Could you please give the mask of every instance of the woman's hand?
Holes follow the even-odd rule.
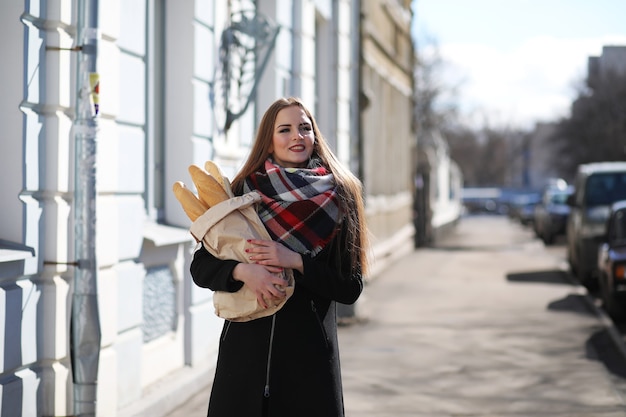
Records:
[[[270,240],[261,240],[251,239],[246,242],[251,246],[245,250],[249,257],[250,261],[260,265],[287,268],[293,269],[303,273],[303,265],[302,256],[298,253],[289,249],[280,243]]]
[[[239,263],[233,270],[233,279],[241,281],[251,289],[253,290],[256,295],[258,303],[264,308],[275,306],[282,302],[286,295],[285,289],[287,282],[282,276],[283,269],[279,267],[267,266],[249,263]]]

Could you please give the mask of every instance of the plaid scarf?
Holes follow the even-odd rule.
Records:
[[[262,197],[257,210],[260,217],[272,238],[298,253],[316,255],[335,235],[340,218],[340,213],[333,175],[323,167],[307,168],[284,168],[275,164],[268,158],[262,168],[247,178],[244,185],[244,192],[257,191]]]

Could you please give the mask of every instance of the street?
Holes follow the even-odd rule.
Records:
[[[565,249],[561,242],[547,248],[526,228],[502,216],[464,217],[451,235],[432,248],[422,248],[401,257],[367,285],[357,308],[358,323],[339,327],[346,417],[450,417],[454,416],[493,417],[563,416],[576,417],[626,417],[626,371],[623,345],[616,343],[619,337],[611,323],[582,288],[570,279],[565,262]],[[208,386],[171,416],[205,416],[209,392]]]

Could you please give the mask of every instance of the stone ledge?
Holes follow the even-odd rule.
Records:
[[[35,256],[35,251],[33,248],[20,244],[0,239],[0,263],[5,262],[19,261],[27,259]]]

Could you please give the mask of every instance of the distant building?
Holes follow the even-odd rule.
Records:
[[[604,46],[600,56],[593,56],[588,58],[588,82],[593,83],[594,80],[599,78],[605,77],[612,72],[621,75],[626,74],[626,46]]]
[[[553,164],[553,159],[559,150],[554,147],[553,137],[558,121],[538,123],[528,137],[530,157],[529,173],[530,177],[530,185],[535,188],[542,188],[552,180],[560,176]],[[602,47],[602,52],[600,56],[592,56],[588,58],[588,72],[586,80],[588,86],[592,88],[597,81],[613,75],[626,75],[626,46],[609,46]],[[572,104],[572,112],[580,105],[577,99]],[[562,178],[570,183],[573,178]]]

